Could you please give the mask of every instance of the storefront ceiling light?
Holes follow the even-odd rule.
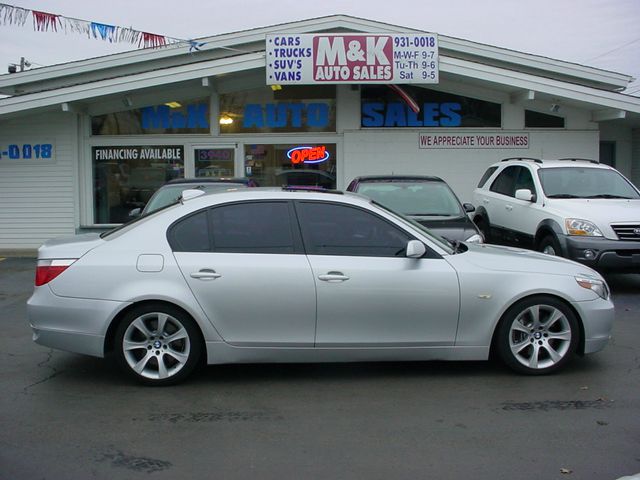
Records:
[[[233,119],[230,117],[226,115],[220,117],[219,122],[220,125],[229,125],[233,123]]]
[[[168,102],[163,105],[165,105],[170,107],[171,108],[178,108],[182,107],[182,104],[176,101],[171,101],[173,102]]]

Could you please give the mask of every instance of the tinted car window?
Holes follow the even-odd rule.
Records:
[[[205,252],[210,250],[210,238],[208,226],[207,211],[201,211],[197,213],[180,220],[172,226],[169,232],[169,243],[174,251],[187,252]]]
[[[511,166],[504,169],[498,176],[494,181],[491,186],[490,190],[494,192],[510,196],[514,196],[514,188],[516,180],[520,167],[518,166]]]
[[[496,171],[498,167],[497,166],[493,166],[489,168],[488,168],[480,180],[477,186],[479,188],[481,188],[486,182],[492,174]]]
[[[519,167],[520,170],[514,186],[514,196],[516,190],[521,189],[527,189],[534,193],[535,193],[535,188],[533,180],[531,173],[527,168],[523,167]]]
[[[285,202],[249,202],[245,203],[227,205],[211,209],[210,218],[212,230],[213,250],[217,252],[258,253],[294,253],[294,237],[290,218],[289,204]]]
[[[299,202],[296,207],[299,215],[306,249],[308,254],[325,255],[373,256],[389,257],[403,256],[407,242],[411,239],[409,235],[385,220],[373,214],[358,208],[342,205],[319,202]]]

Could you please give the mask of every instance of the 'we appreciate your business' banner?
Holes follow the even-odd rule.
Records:
[[[266,81],[268,85],[279,84],[381,84],[410,83],[431,84],[438,83],[438,40],[437,35],[427,33],[419,34],[275,34],[266,36]]]

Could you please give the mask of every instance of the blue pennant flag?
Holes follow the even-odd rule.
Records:
[[[207,44],[205,43],[200,43],[194,40],[189,40],[189,46],[190,44],[189,53],[191,53],[195,50],[196,51],[200,51],[200,48]]]
[[[102,24],[94,22],[91,22],[91,31],[95,39],[99,37],[103,40],[108,40],[113,43],[116,26]]]

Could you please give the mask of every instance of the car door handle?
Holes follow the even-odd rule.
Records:
[[[483,199],[483,203],[485,204],[489,204],[490,203],[489,199]]]
[[[201,270],[197,272],[193,272],[189,275],[193,278],[203,280],[213,280],[221,277],[222,275],[218,273],[211,269],[201,269]]]
[[[319,275],[318,277],[320,280],[332,283],[343,282],[351,278],[345,275],[342,272],[332,271],[325,274]]]
[[[513,210],[513,206],[511,205],[506,205],[505,208],[507,211],[511,211]]]

